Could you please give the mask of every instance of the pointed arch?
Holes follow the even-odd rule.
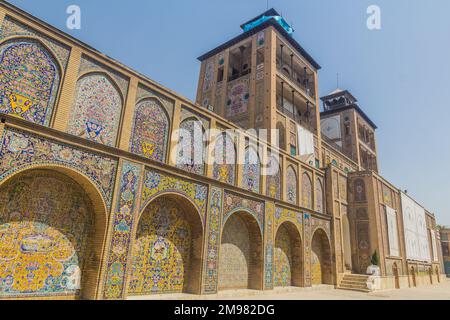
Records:
[[[60,296],[90,299],[97,299],[101,263],[103,254],[102,250],[106,235],[107,215],[101,194],[90,180],[77,172],[68,168],[46,166],[33,168],[18,173],[4,182],[0,186],[0,275],[7,285],[0,288],[0,296],[29,297],[55,297]],[[11,263],[21,267],[8,267]],[[27,274],[25,282],[23,271]],[[27,267],[33,265],[32,269]]]
[[[253,146],[248,146],[245,150],[245,158],[243,168],[242,181],[242,187],[249,191],[255,192],[256,193],[260,193],[261,170],[261,162],[257,151]]]
[[[191,173],[201,174],[200,175],[204,174],[205,168],[205,162],[206,150],[204,138],[204,134],[205,130],[201,121],[195,117],[188,117],[181,122],[179,128],[179,139],[178,144],[176,166]]]
[[[287,202],[294,204],[297,204],[298,200],[297,198],[298,190],[298,182],[297,175],[296,171],[292,165],[289,165],[286,171],[286,192]]]
[[[278,287],[295,286],[303,286],[303,250],[300,232],[296,226],[291,221],[286,221],[279,226],[276,232],[275,243],[275,262],[274,281],[274,285]]]
[[[302,206],[306,208],[312,209],[313,207],[312,205],[313,201],[312,182],[309,174],[305,172],[302,176]]]
[[[236,158],[236,148],[233,140],[229,134],[225,132],[221,132],[216,138],[214,149],[214,154],[213,175],[214,179],[231,184],[235,184]]]
[[[101,72],[90,72],[80,77],[77,83],[74,102],[72,109],[67,131],[71,134],[85,138],[89,140],[111,146],[115,146],[116,144],[121,117],[123,102],[124,100],[119,88],[116,83],[107,73]]]
[[[229,216],[224,223],[221,240],[219,264],[219,290],[236,289],[250,289],[261,290],[263,278],[263,240],[261,231],[258,222],[254,216],[246,211],[238,211]]]
[[[147,98],[138,102],[135,109],[134,120],[130,146],[130,151],[156,161],[165,162],[166,158],[168,141],[169,140],[170,120],[168,113],[160,101],[156,98]]]
[[[200,294],[201,272],[202,262],[203,226],[200,214],[190,200],[182,195],[166,193],[159,196],[149,203],[141,213],[135,233],[135,239],[132,250],[131,269],[127,292],[128,296],[176,293],[189,293]]]
[[[312,283],[313,285],[324,284],[333,284],[333,276],[331,254],[331,247],[329,239],[326,233],[322,228],[318,228],[314,233],[311,242],[311,271]]]
[[[61,66],[50,49],[37,39],[24,37],[8,39],[0,45],[0,84],[0,112],[12,115],[40,125],[49,126],[58,94],[61,80]]]

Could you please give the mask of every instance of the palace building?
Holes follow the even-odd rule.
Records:
[[[318,64],[294,38],[292,29],[276,11],[271,9],[242,25],[242,33],[200,57],[201,65],[196,102],[192,102],[57,29],[4,1],[0,2],[0,299],[130,299],[137,296],[178,293],[208,295],[229,289],[272,290],[276,287],[309,287],[325,283],[343,289],[370,290],[419,286],[441,281],[444,273],[435,216],[384,178],[379,172],[375,126],[349,91],[339,90],[318,99]],[[369,278],[365,271],[376,259],[381,275]],[[250,129],[279,132],[262,138]],[[199,130],[204,139],[194,139]]]

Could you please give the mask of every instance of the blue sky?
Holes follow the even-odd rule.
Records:
[[[324,95],[336,89],[336,74],[340,73],[340,87],[350,90],[359,100],[360,105],[378,126],[377,139],[381,175],[400,188],[408,190],[409,194],[431,211],[436,213],[439,224],[450,225],[450,170],[447,166],[450,156],[450,137],[449,130],[450,108],[450,0],[423,1],[419,0],[269,0],[270,6],[278,10],[295,28],[294,38],[323,66],[319,76],[320,95]],[[116,1],[96,0],[9,0],[14,4],[179,93],[194,101],[199,71],[198,56],[242,32],[238,25],[266,10],[267,0],[167,0],[163,1],[143,0]],[[382,30],[370,32],[366,26],[366,8],[373,3],[381,8]],[[66,30],[66,8],[73,4],[80,5],[82,12],[81,30]]]

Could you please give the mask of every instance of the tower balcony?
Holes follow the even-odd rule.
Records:
[[[277,77],[276,90],[276,96],[277,110],[284,115],[310,131],[317,134],[316,121],[317,114],[316,111],[316,106],[312,100],[304,96],[298,89],[298,88],[290,83],[285,82],[281,77]]]
[[[276,64],[278,75],[293,86],[307,98],[314,102],[316,98],[314,71],[305,63],[302,60],[291,48],[280,41],[278,41],[277,50]]]

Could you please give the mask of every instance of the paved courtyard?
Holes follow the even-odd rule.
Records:
[[[229,299],[250,300],[254,299],[267,300],[450,300],[450,279],[439,284],[414,288],[408,288],[396,290],[386,290],[369,293],[355,292],[357,291],[338,290],[328,287],[322,287],[310,289],[290,289],[292,290],[284,293],[282,289],[276,292],[249,295],[245,295],[226,297],[220,297],[220,295],[216,298],[225,300]]]
[[[307,300],[450,300],[450,279],[447,279],[439,284],[414,288],[408,288],[396,290],[387,290],[370,293],[365,293],[353,291],[337,290],[330,286],[322,286],[311,288],[278,288],[273,291],[264,292],[251,290],[232,290],[222,292],[216,295],[199,297],[201,296],[183,294],[151,296],[151,299],[190,300],[204,299],[211,300]],[[134,297],[134,299],[150,299],[147,297]]]

